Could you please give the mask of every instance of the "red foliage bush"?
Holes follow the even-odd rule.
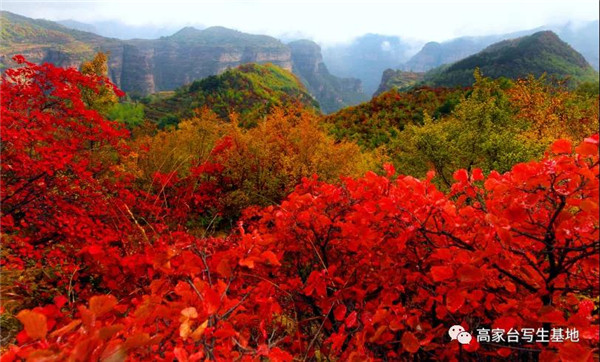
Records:
[[[598,340],[598,227],[598,135],[586,139],[574,149],[568,141],[558,141],[544,160],[517,165],[506,174],[457,171],[450,194],[441,193],[430,181],[396,174],[390,165],[385,177],[372,173],[334,185],[307,178],[280,205],[246,210],[238,228],[225,238],[199,238],[180,228],[168,228],[164,215],[177,219],[185,216],[155,205],[153,197],[132,188],[131,176],[119,167],[118,159],[127,155],[121,142],[126,135],[80,103],[78,87],[94,87],[97,81],[72,70],[27,64],[22,68],[7,71],[2,83],[2,247],[10,249],[10,258],[3,260],[3,268],[25,268],[31,263],[58,263],[69,272],[55,278],[64,285],[73,271],[80,269],[100,282],[96,285],[83,285],[85,278],[74,278],[74,296],[50,295],[33,308],[21,310],[16,316],[25,327],[1,359],[62,360],[259,360],[288,361],[294,359],[385,360],[418,359],[483,359],[491,357],[592,360]],[[448,327],[459,323],[468,331],[484,328],[558,327],[579,329],[581,340],[577,343],[487,344],[474,341],[464,347],[447,336]],[[218,165],[207,164],[185,180],[176,180],[170,197],[197,200],[196,211],[218,185],[197,189],[188,183],[219,171]],[[160,188],[171,187],[165,178]]]

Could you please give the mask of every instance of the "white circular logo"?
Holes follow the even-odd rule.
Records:
[[[449,329],[448,333],[452,340],[457,339],[459,333],[463,332],[466,330],[460,325],[454,325]]]
[[[471,342],[472,338],[471,334],[469,332],[463,331],[458,334],[457,339],[459,342],[460,343],[464,345],[468,344]]]

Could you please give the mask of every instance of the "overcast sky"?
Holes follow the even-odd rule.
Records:
[[[190,24],[219,25],[247,32],[274,35],[301,36],[311,38],[323,44],[342,42],[366,33],[375,33],[401,36],[407,39],[440,41],[464,35],[481,35],[501,33],[533,28],[544,25],[593,20],[598,19],[599,5],[598,0],[529,1],[525,0],[483,1],[403,1],[307,0],[303,1],[291,0],[266,1],[262,0],[179,1],[133,0],[105,1],[4,1],[0,4],[2,9],[30,17],[54,20],[74,19],[83,22],[118,20],[131,25],[153,24],[160,26],[182,26]]]

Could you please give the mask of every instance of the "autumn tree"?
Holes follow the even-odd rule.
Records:
[[[92,60],[83,63],[80,70],[82,74],[88,75],[96,78],[96,79],[100,84],[94,88],[88,88],[84,86],[82,89],[82,100],[88,107],[97,111],[104,116],[108,115],[112,108],[119,103],[119,94],[115,90],[114,86],[109,82],[107,82],[108,76],[108,54],[99,51]]]
[[[427,114],[423,126],[416,125],[410,126],[399,137],[392,149],[397,150],[396,163],[407,173],[422,176],[430,169],[434,169],[443,185],[450,186],[453,172],[462,168],[469,170],[480,168],[487,172],[494,170],[504,172],[510,169],[514,164],[528,160],[542,153],[546,145],[540,144],[529,138],[520,136],[530,127],[524,120],[515,118],[515,108],[511,103],[501,83],[481,76],[477,71],[475,75],[476,81],[469,95],[464,97],[449,116],[439,119],[433,119]]]
[[[598,96],[584,92],[576,92],[567,88],[565,84],[560,83],[554,84],[543,76],[539,78],[531,76],[526,79],[518,80],[507,92],[509,99],[517,110],[516,118],[518,122],[526,122],[529,126],[527,130],[523,135],[523,139],[534,139],[541,144],[548,145],[559,138],[567,138],[573,140],[582,139],[598,129]]]

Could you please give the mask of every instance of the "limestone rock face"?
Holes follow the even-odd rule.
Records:
[[[292,70],[302,81],[310,92],[319,102],[322,110],[326,113],[330,113],[349,105],[354,105],[366,100],[367,98],[363,91],[361,81],[354,78],[339,78],[330,74],[323,60],[320,46],[312,41],[306,40],[299,40],[288,44],[291,50],[293,66]]]

